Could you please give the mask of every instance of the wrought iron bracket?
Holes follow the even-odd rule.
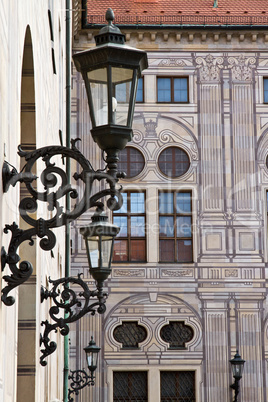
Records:
[[[11,232],[11,238],[7,253],[2,246],[1,254],[2,271],[8,263],[12,274],[3,276],[8,285],[2,289],[2,295],[1,299],[5,305],[10,306],[14,304],[15,300],[13,296],[8,296],[9,292],[24,282],[31,276],[33,270],[32,263],[23,260],[17,267],[20,258],[17,252],[18,248],[24,241],[28,241],[30,245],[34,245],[34,236],[40,237],[40,247],[44,250],[52,250],[56,243],[56,238],[51,229],[66,225],[79,217],[91,207],[103,207],[102,198],[109,197],[107,201],[107,207],[112,210],[118,210],[122,205],[121,187],[117,186],[118,178],[123,176],[108,164],[104,171],[99,170],[95,171],[91,164],[77,148],[76,143],[79,139],[71,140],[71,148],[60,146],[48,146],[29,152],[23,151],[19,145],[18,155],[25,158],[26,163],[20,174],[14,167],[11,171],[8,162],[4,163],[2,174],[4,191],[8,190],[10,185],[14,186],[18,182],[24,182],[30,196],[21,199],[19,206],[20,217],[31,227],[26,230],[21,230],[15,222],[11,225],[6,225],[4,229],[5,233]],[[61,158],[69,158],[77,162],[77,171],[72,175],[77,185],[82,185],[82,190],[77,191],[68,181],[67,173],[50,160],[56,156],[61,156]],[[45,191],[37,191],[32,184],[38,177],[32,173],[32,169],[38,160],[44,161],[45,167],[39,177]],[[46,202],[48,210],[54,215],[47,219],[33,217],[38,212],[39,202]],[[71,211],[64,211],[60,203],[61,198],[68,196],[78,201]],[[105,180],[109,187],[91,195],[93,183],[97,181]]]
[[[68,335],[69,331],[69,324],[78,320],[88,313],[94,316],[97,311],[100,315],[106,311],[106,307],[105,303],[107,298],[107,293],[103,293],[103,282],[97,284],[96,290],[90,290],[86,282],[81,279],[81,274],[76,277],[68,277],[55,280],[48,279],[53,286],[51,290],[48,290],[42,287],[41,290],[41,302],[48,298],[52,299],[55,305],[50,308],[49,314],[54,323],[52,325],[48,320],[42,321],[41,326],[44,326],[44,332],[40,336],[40,347],[45,346],[41,350],[40,364],[44,366],[48,365],[45,359],[56,350],[57,346],[56,342],[50,340],[50,332],[57,332],[60,328],[60,334],[64,336]],[[83,289],[77,295],[69,286],[70,284],[77,285]]]
[[[37,179],[37,176],[32,174],[31,172],[24,172],[18,173],[18,172],[15,167],[11,165],[6,161],[4,161],[2,171],[2,179],[3,193],[7,192],[10,186],[10,185],[15,186],[17,182],[28,182],[30,183],[36,179]],[[9,168],[12,167],[12,170]]]
[[[230,386],[231,389],[234,390],[235,393],[233,402],[237,402],[238,400],[238,395],[240,390],[240,386],[239,384],[240,378],[235,378],[235,382],[232,384]]]
[[[83,368],[83,370],[79,370],[71,371],[68,377],[69,380],[71,380],[70,387],[68,390],[68,402],[73,402],[74,400],[72,396],[72,394],[78,395],[80,390],[86,387],[87,386],[95,386],[95,381],[94,383],[95,378],[94,374],[92,371],[89,375]]]

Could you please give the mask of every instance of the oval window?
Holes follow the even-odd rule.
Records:
[[[181,176],[187,172],[190,166],[190,160],[188,154],[182,149],[178,147],[169,147],[162,151],[158,159],[158,164],[160,171],[169,177],[175,178]]]

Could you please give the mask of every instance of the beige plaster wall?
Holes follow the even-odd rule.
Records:
[[[35,87],[36,147],[52,144],[59,145],[59,130],[65,131],[65,1],[34,1],[0,0],[0,34],[1,40],[0,55],[1,59],[0,80],[0,167],[5,159],[20,170],[20,159],[16,152],[21,140],[21,130],[25,130],[20,123],[22,61],[26,28],[30,27],[32,39],[34,66]],[[63,338],[57,335],[52,338],[58,343],[57,352],[50,358],[46,369],[40,366],[39,336],[42,330],[41,321],[48,318],[48,305],[40,305],[40,284],[46,286],[49,274],[52,278],[62,275],[64,264],[64,230],[57,230],[58,243],[53,251],[55,258],[51,258],[50,253],[36,248],[36,253],[25,244],[21,246],[24,256],[35,259],[33,280],[35,286],[23,285],[19,299],[18,290],[12,292],[16,299],[15,305],[8,307],[0,303],[0,402],[13,402],[17,400],[17,391],[23,401],[48,401],[62,399],[63,387],[62,383],[63,361]],[[0,190],[1,220],[0,241],[7,251],[10,236],[2,233],[4,225],[19,221],[18,207],[19,199],[19,184],[4,194]],[[18,317],[27,324],[20,340],[20,351],[19,360],[22,371],[17,382],[18,340]],[[51,9],[54,38],[54,43],[51,41],[47,9]],[[52,72],[51,47],[54,47],[56,66],[56,75]],[[28,349],[35,358],[28,362]],[[7,266],[1,276],[10,274]],[[46,217],[47,213],[44,208],[40,216]],[[2,278],[1,289],[6,285]],[[29,320],[35,324],[29,326]],[[38,166],[37,175],[41,174]]]

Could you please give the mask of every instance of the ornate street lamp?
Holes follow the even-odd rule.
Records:
[[[94,140],[107,155],[107,162],[110,173],[115,175],[119,151],[124,149],[128,141],[132,140],[132,125],[136,95],[138,80],[140,78],[142,70],[148,67],[147,57],[145,52],[125,45],[125,37],[117,27],[112,23],[114,19],[114,12],[109,8],[106,13],[106,18],[108,25],[101,29],[98,35],[95,36],[96,47],[92,49],[72,55],[77,70],[82,73],[85,83],[88,99],[92,125],[91,133]]]
[[[237,351],[233,359],[230,360],[233,376],[235,380],[235,381],[230,387],[235,391],[235,395],[234,402],[237,402],[237,398],[239,393],[239,381],[241,380],[243,372],[245,362],[246,361],[242,359],[237,350]]]
[[[90,374],[87,373],[84,369],[80,370],[70,371],[70,375],[67,378],[71,380],[70,387],[68,390],[68,402],[73,402],[74,400],[72,394],[78,395],[80,390],[87,386],[95,386],[95,378],[94,373],[97,368],[98,358],[99,352],[101,348],[97,346],[95,342],[91,336],[91,342],[90,340],[89,345],[84,348],[86,355],[87,363]]]
[[[26,241],[33,246],[35,237],[40,237],[40,247],[44,250],[52,250],[56,243],[56,237],[51,229],[69,224],[79,217],[91,207],[97,207],[98,213],[93,218],[92,224],[81,230],[86,241],[91,275],[96,281],[97,288],[91,292],[79,274],[77,278],[71,277],[48,281],[54,286],[50,291],[42,288],[41,301],[51,297],[57,306],[50,307],[49,314],[55,324],[51,324],[46,320],[41,323],[46,327],[39,343],[45,347],[42,351],[41,364],[46,365],[44,358],[56,350],[56,342],[51,342],[47,334],[60,328],[61,335],[67,335],[69,331],[68,324],[80,318],[87,313],[95,314],[96,311],[101,314],[105,312],[105,300],[107,295],[103,293],[103,282],[111,272],[110,268],[113,245],[113,240],[119,229],[107,222],[102,213],[104,205],[101,199],[108,196],[107,207],[112,210],[120,209],[123,201],[121,192],[122,188],[117,185],[118,181],[124,174],[117,171],[118,154],[132,138],[132,124],[138,79],[143,69],[148,67],[146,52],[126,46],[124,36],[112,22],[114,18],[111,8],[106,13],[107,24],[96,37],[96,48],[73,55],[77,70],[81,72],[85,81],[92,124],[92,137],[106,155],[106,169],[95,171],[90,163],[76,147],[77,139],[71,141],[71,148],[60,146],[48,146],[29,152],[24,151],[19,147],[19,155],[25,158],[25,165],[20,173],[5,160],[2,171],[3,192],[8,192],[10,185],[15,186],[17,182],[23,182],[30,195],[20,201],[19,210],[21,217],[28,225],[29,229],[20,229],[16,223],[5,225],[4,233],[12,232],[7,253],[3,246],[1,252],[1,261],[2,271],[8,263],[12,274],[3,276],[8,285],[2,289],[2,302],[9,307],[15,303],[14,297],[9,295],[11,291],[29,279],[33,271],[33,265],[28,261],[23,261],[17,266],[20,260],[17,250],[22,243]],[[77,185],[82,184],[84,192],[78,198],[78,192],[69,182],[65,171],[56,165],[57,156],[76,161],[71,166],[77,166],[77,170],[72,176]],[[44,191],[40,191],[41,186],[32,184],[38,179],[32,171],[36,162],[45,164],[40,179]],[[68,194],[77,201],[72,211],[64,210],[60,200]],[[51,216],[47,219],[37,217],[38,208],[42,202],[46,203]],[[106,180],[108,187],[95,194],[91,194],[94,181]],[[80,298],[69,288],[69,284],[76,284],[82,287]],[[64,309],[64,317],[58,317],[60,309]],[[89,303],[92,298],[96,299],[90,306]],[[78,313],[74,308],[82,306]]]

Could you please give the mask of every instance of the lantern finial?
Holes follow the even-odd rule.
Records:
[[[113,22],[115,18],[113,10],[110,8],[108,8],[106,12],[105,18],[109,25],[112,25],[112,21]]]

